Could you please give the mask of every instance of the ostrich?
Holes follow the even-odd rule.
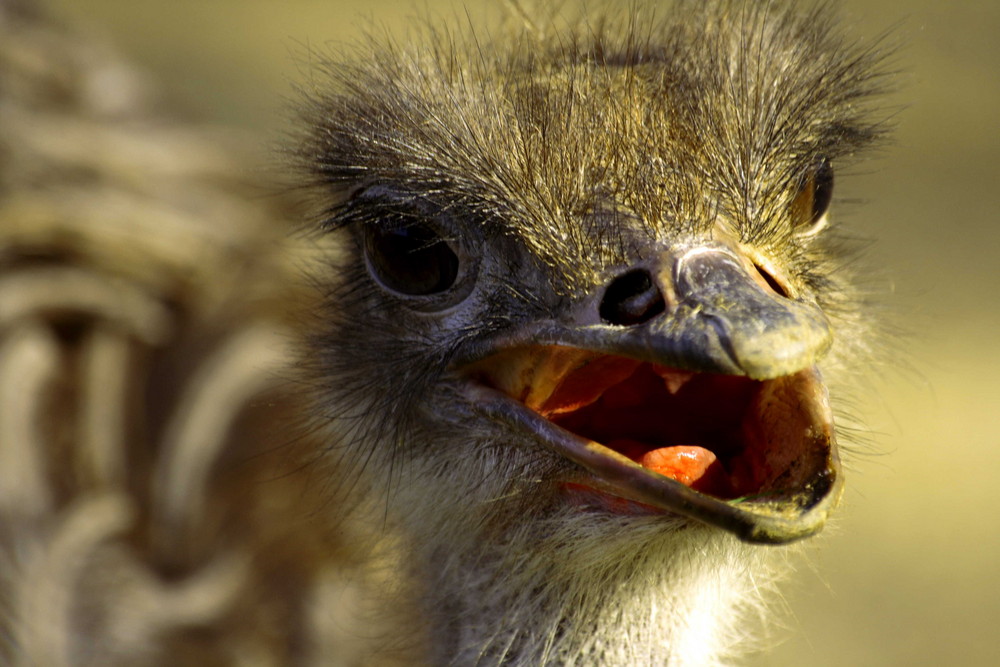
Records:
[[[337,437],[330,454],[365,484],[410,553],[406,575],[415,587],[432,664],[711,664],[730,659],[774,571],[763,543],[787,543],[818,532],[841,491],[841,479],[824,373],[835,374],[865,354],[867,331],[838,240],[827,228],[834,171],[883,134],[869,104],[881,85],[879,52],[844,41],[826,6],[799,11],[780,3],[675,2],[666,10],[587,19],[567,31],[531,24],[513,36],[462,38],[436,32],[420,46],[374,45],[353,61],[326,64],[332,83],[313,90],[299,156],[316,192],[321,230],[341,248],[324,276],[330,297],[313,344],[317,412]]]
[[[793,542],[819,531],[842,488],[826,379],[846,384],[866,362],[871,328],[850,274],[849,249],[828,220],[835,172],[884,135],[873,106],[884,80],[880,51],[839,36],[829,7],[800,11],[778,2],[678,0],[665,7],[586,16],[566,26],[522,12],[523,27],[464,38],[429,27],[409,47],[372,39],[311,77],[290,167],[317,207],[315,238],[283,240],[290,209],[237,183],[241,162],[192,125],[165,118],[127,67],[46,17],[30,0],[0,0],[0,586],[0,663],[29,665],[244,664],[712,665],[731,661],[747,645],[785,551],[762,545]]]

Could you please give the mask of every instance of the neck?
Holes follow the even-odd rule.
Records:
[[[435,650],[430,664],[527,665],[554,664],[638,664],[711,665],[727,663],[751,634],[746,623],[747,613],[762,609],[762,581],[769,580],[762,555],[728,536],[706,528],[683,526],[664,532],[663,518],[631,519],[626,527],[619,519],[575,512],[575,516],[558,516],[544,526],[515,532],[498,545],[453,543],[424,553],[417,574],[426,584],[423,605]]]

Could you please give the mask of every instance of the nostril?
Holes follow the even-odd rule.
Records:
[[[626,326],[640,324],[649,320],[663,312],[665,308],[664,298],[647,271],[639,269],[624,274],[615,279],[607,288],[599,309],[600,316],[606,323]]]
[[[754,263],[754,267],[767,285],[774,293],[787,298],[791,298],[789,291],[778,278],[764,267],[757,263]]]

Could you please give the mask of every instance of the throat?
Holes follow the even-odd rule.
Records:
[[[688,526],[664,533],[662,517],[652,518],[659,529],[646,532],[639,517],[625,530],[613,529],[614,517],[605,522],[567,511],[570,518],[543,539],[540,532],[519,534],[501,553],[449,554],[445,568],[435,564],[435,577],[429,581],[425,612],[438,618],[431,634],[451,639],[439,645],[432,664],[534,665],[547,664],[637,664],[716,665],[746,637],[746,612],[761,604],[757,582],[767,578],[766,573],[747,566],[746,546],[717,531]],[[555,541],[568,539],[570,530],[577,547],[570,553],[558,550]],[[475,560],[475,567],[456,563],[457,558]]]

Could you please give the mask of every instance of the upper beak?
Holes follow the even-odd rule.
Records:
[[[663,310],[646,321],[626,326],[595,320],[593,302],[584,303],[568,325],[546,326],[532,335],[533,341],[591,347],[664,365],[695,371],[739,375],[761,380],[784,376],[814,365],[825,355],[832,343],[830,325],[818,306],[778,294],[754,279],[734,252],[725,247],[697,246],[664,253],[648,270],[653,279],[650,288],[659,291],[666,302]]]

